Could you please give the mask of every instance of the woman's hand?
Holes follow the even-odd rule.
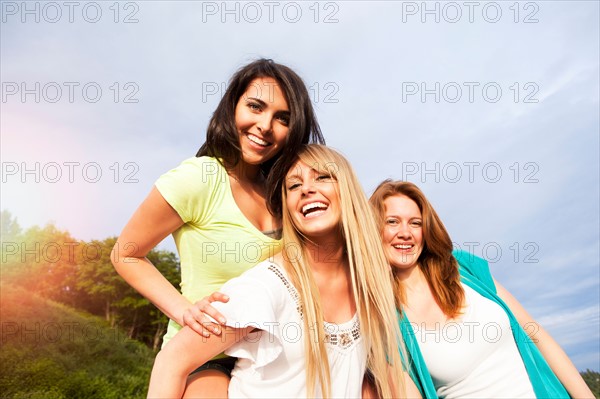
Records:
[[[229,302],[229,297],[226,295],[219,292],[215,292],[199,301],[198,301],[184,312],[183,317],[184,326],[188,326],[197,333],[205,337],[209,337],[211,333],[217,335],[221,335],[221,325],[225,325],[226,321],[225,317],[212,306],[211,303],[216,301],[224,303]],[[214,323],[216,319],[218,323]]]

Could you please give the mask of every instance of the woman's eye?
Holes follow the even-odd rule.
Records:
[[[261,110],[261,106],[259,104],[251,102],[250,102],[246,105],[252,110],[257,111]]]
[[[394,225],[398,223],[397,222],[395,219],[387,219],[386,222],[386,224],[390,225]]]
[[[299,183],[295,183],[288,186],[288,191],[291,191],[298,188],[299,186],[300,188],[300,184]]]
[[[411,222],[412,225],[416,227],[421,227],[422,225],[422,221],[418,220]]]
[[[332,176],[328,175],[320,175],[315,179],[318,181],[332,181],[335,179]]]
[[[284,126],[288,126],[289,124],[289,116],[278,116],[277,118]]]

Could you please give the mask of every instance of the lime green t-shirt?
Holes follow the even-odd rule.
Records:
[[[155,185],[159,192],[185,222],[173,235],[179,253],[181,268],[181,291],[183,296],[193,303],[218,290],[226,282],[273,255],[281,250],[281,240],[274,239],[262,233],[245,217],[235,202],[226,170],[217,160],[211,157],[194,157],[184,161],[176,168],[160,176]],[[163,345],[177,333],[181,327],[171,319],[167,331],[163,339]]]

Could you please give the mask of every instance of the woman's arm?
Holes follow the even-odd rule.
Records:
[[[494,281],[497,289],[498,296],[508,305],[520,324],[535,343],[538,348],[551,368],[568,392],[572,398],[594,398],[593,394],[575,367],[566,354],[558,344],[543,327],[539,325],[527,311],[523,307],[515,297],[496,281]],[[531,326],[537,327],[532,331]]]
[[[137,209],[123,230],[112,251],[111,258],[116,271],[135,289],[148,299],[170,318],[182,325],[184,311],[191,306],[190,302],[181,295],[178,291],[145,257],[157,244],[183,224],[183,222],[177,213],[162,196],[154,186],[152,191]]]
[[[249,327],[238,329],[224,326],[222,336],[203,337],[187,326],[181,329],[166,345],[157,355],[152,371],[148,393],[148,398],[181,398],[185,390],[188,375],[198,367],[205,363],[216,355],[238,342],[250,333],[255,327]]]
[[[148,299],[171,319],[181,325],[188,324],[198,333],[208,336],[209,332],[201,324],[192,322],[194,318],[201,322],[208,320],[198,311],[188,312],[184,321],[184,314],[192,305],[154,266],[145,255],[167,236],[183,225],[182,219],[154,186],[150,193],[135,212],[123,230],[111,253],[111,259],[116,270],[126,282]],[[222,319],[221,315],[209,306],[202,310],[216,319]],[[211,329],[215,333],[213,325]]]

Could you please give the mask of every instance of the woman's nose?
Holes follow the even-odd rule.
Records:
[[[264,113],[264,114],[260,116],[256,124],[259,130],[264,133],[270,131],[271,129],[272,123],[272,119],[273,119],[270,114]]]
[[[404,238],[409,238],[410,236],[410,231],[407,225],[403,224],[400,224],[396,232],[396,236]]]
[[[302,189],[302,193],[306,195],[307,194],[316,192],[315,191],[315,184],[314,179],[306,179],[302,184],[301,191]]]

